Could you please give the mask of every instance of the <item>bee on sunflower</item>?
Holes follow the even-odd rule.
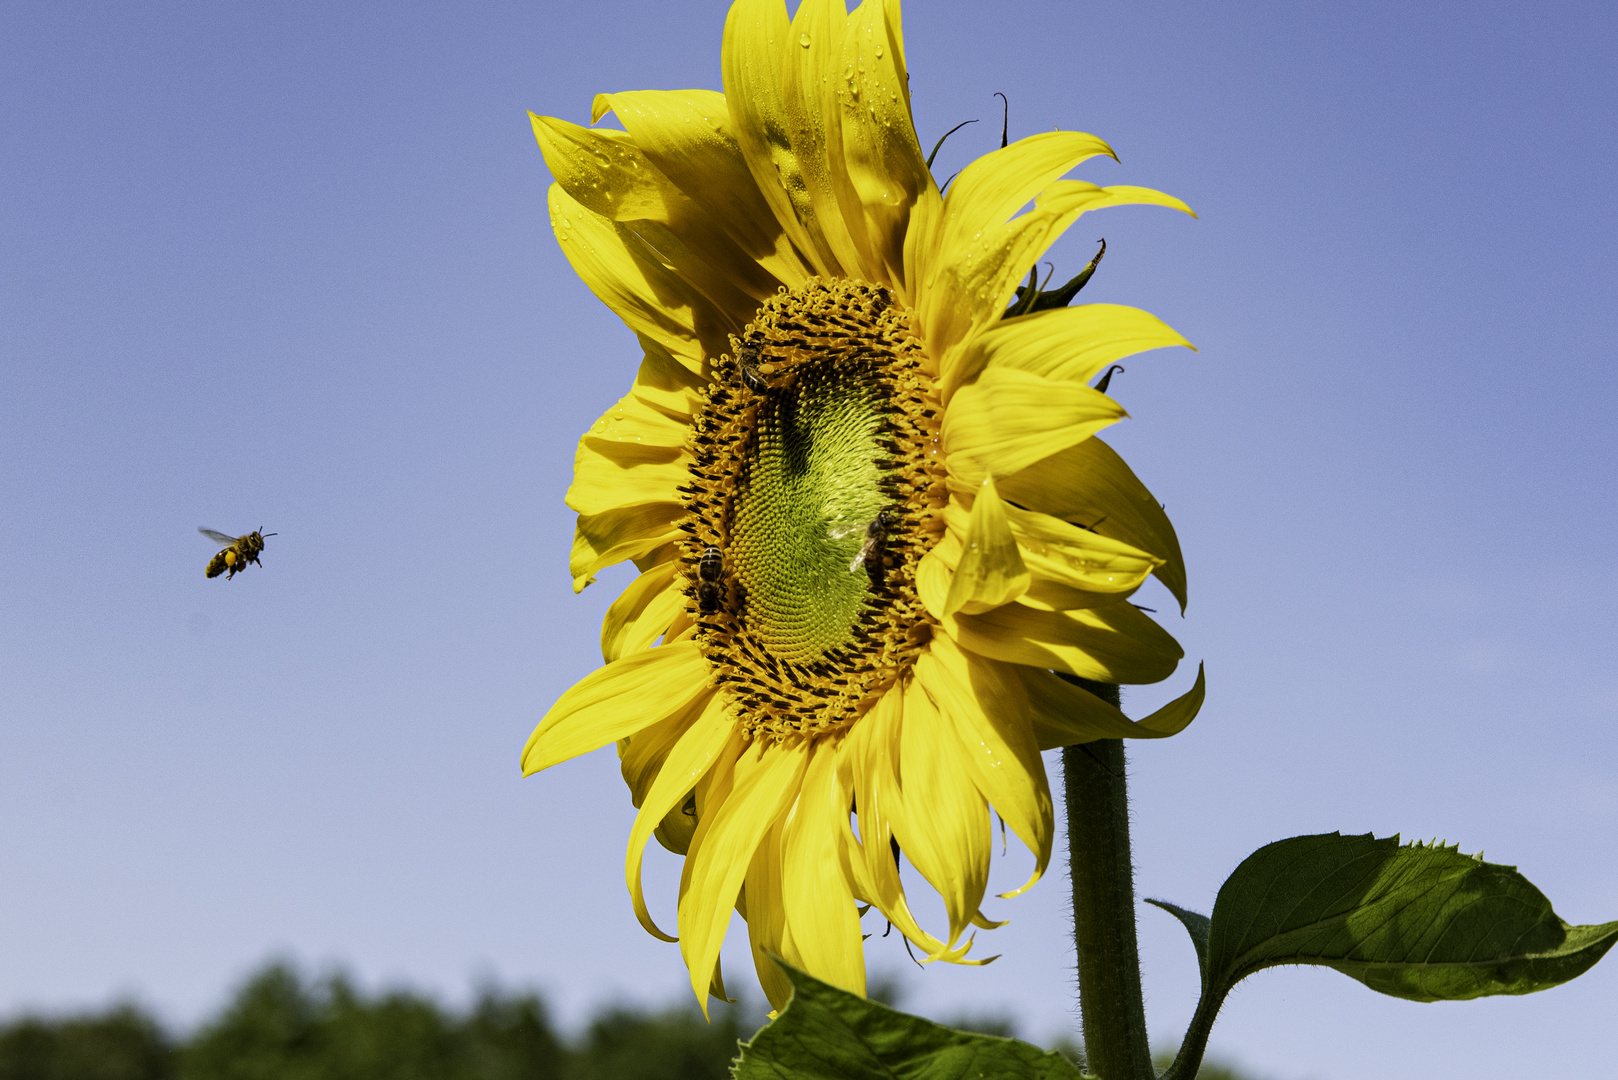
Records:
[[[759,979],[776,1008],[792,993],[770,953],[853,993],[865,992],[861,916],[872,906],[930,959],[972,964],[970,927],[995,927],[984,914],[993,809],[1035,855],[1037,881],[1051,857],[1054,813],[1040,750],[1097,739],[1173,735],[1196,715],[1203,685],[1138,723],[1079,683],[1156,683],[1173,673],[1183,650],[1129,598],[1153,574],[1185,605],[1185,573],[1174,531],[1158,503],[1097,432],[1126,414],[1090,382],[1124,355],[1188,342],[1147,312],[1103,303],[1006,315],[1023,275],[1081,213],[1118,204],[1186,205],[1157,191],[1061,179],[1086,158],[1113,153],[1098,137],[1069,131],[1035,134],[976,160],[941,194],[914,134],[897,0],[805,0],[791,19],[780,0],[738,0],[727,18],[722,49],[724,91],[637,91],[597,95],[591,123],[615,113],[623,131],[531,118],[554,183],[548,197],[553,230],[576,273],[635,332],[644,355],[630,391],[581,438],[568,505],[579,514],[570,568],[578,591],[602,568],[630,559],[641,572],[609,609],[602,630],[603,665],[567,691],[538,724],[521,755],[525,774],[615,743],[635,807],[625,877],[640,924],[667,941],[641,895],[641,862],[651,837],[684,858],[676,917],[678,939],[698,1000],[725,995],[717,958],[732,908],[745,917]],[[943,899],[948,925],[931,934],[910,912],[900,855]]]

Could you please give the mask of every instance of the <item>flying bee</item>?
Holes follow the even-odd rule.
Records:
[[[265,548],[264,537],[276,535],[276,533],[263,534],[261,530],[237,537],[233,537],[215,530],[199,527],[199,532],[216,542],[226,546],[211,559],[206,568],[205,575],[210,579],[228,571],[227,580],[233,578],[235,573],[245,569],[248,563],[260,565],[258,554]]]
[[[698,561],[698,573],[697,596],[699,608],[704,613],[711,613],[718,609],[721,596],[720,580],[722,573],[723,557],[719,547],[709,546],[704,549]]]
[[[740,377],[743,384],[752,394],[763,396],[769,389],[769,384],[759,369],[759,348],[750,342],[741,342],[737,348],[737,360]]]
[[[868,557],[878,550],[885,541],[889,530],[894,525],[894,516],[884,509],[866,527],[864,540],[858,553],[851,562],[849,568],[850,573],[858,570]]]

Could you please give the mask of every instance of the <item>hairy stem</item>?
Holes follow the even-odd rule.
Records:
[[[1194,1080],[1200,1068],[1214,1021],[1223,999],[1212,999],[1205,988],[1176,1059],[1160,1080]]]
[[[1133,871],[1129,838],[1124,748],[1121,740],[1104,740],[1063,748],[1063,761],[1081,1014],[1088,1071],[1103,1080],[1151,1080],[1154,1076],[1145,1023],[1134,910]],[[1118,687],[1085,682],[1080,685],[1117,705]]]

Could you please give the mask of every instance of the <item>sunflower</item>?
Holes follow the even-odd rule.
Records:
[[[1178,543],[1162,508],[1096,432],[1126,413],[1091,382],[1121,356],[1186,341],[1149,313],[1105,303],[1038,310],[1029,295],[1007,316],[1022,276],[1081,213],[1123,203],[1189,208],[1158,191],[1061,179],[1081,161],[1113,151],[1094,135],[1059,131],[1033,135],[977,159],[940,192],[914,134],[897,0],[867,0],[850,14],[841,0],[805,0],[791,19],[780,0],[739,0],[727,18],[721,55],[725,90],[641,91],[597,95],[591,124],[615,113],[622,131],[531,118],[554,183],[548,195],[553,230],[576,273],[635,333],[644,356],[631,390],[580,439],[568,505],[579,514],[570,567],[578,591],[602,568],[630,559],[641,573],[611,606],[602,625],[603,665],[567,691],[541,721],[522,752],[525,774],[615,743],[635,807],[625,873],[636,916],[648,932],[679,944],[699,1000],[725,995],[717,958],[732,908],[744,916],[760,981],[777,1008],[791,993],[771,954],[852,992],[865,992],[861,918],[872,906],[930,959],[973,964],[971,927],[996,927],[982,912],[991,855],[991,808],[1035,855],[1034,884],[1051,858],[1054,813],[1040,750],[1101,738],[1173,735],[1195,715],[1203,685],[1138,723],[1081,684],[1155,683],[1174,672],[1182,649],[1129,598],[1153,574],[1185,605],[1185,578]],[[652,836],[684,858],[673,938],[651,918],[640,885],[643,850]],[[948,925],[929,933],[910,911],[900,858],[941,895]]]

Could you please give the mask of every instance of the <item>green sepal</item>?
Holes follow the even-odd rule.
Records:
[[[1055,290],[1044,290],[1037,287],[1037,266],[1030,274],[1030,280],[1026,285],[1017,287],[1015,299],[1002,317],[1006,318],[1069,306],[1094,274],[1106,251],[1105,239],[1100,242],[1100,250],[1076,276]]]
[[[1199,964],[1199,972],[1206,989],[1208,970],[1208,951],[1211,921],[1208,917],[1163,900],[1146,898],[1145,902],[1161,908],[1177,918],[1187,931],[1192,940]]]
[[[1265,846],[1244,861],[1221,888],[1213,912],[1209,946],[1210,986],[1228,988],[1250,973],[1279,964],[1316,964],[1336,969],[1383,993],[1416,1001],[1461,1000],[1497,994],[1524,994],[1552,987],[1584,973],[1618,941],[1618,923],[1574,927],[1558,918],[1548,899],[1513,867],[1487,863],[1443,844],[1400,844],[1398,837],[1346,836],[1335,833],[1290,838]]]
[[[779,1016],[743,1045],[732,1075],[739,1080],[963,1080],[985,1076],[1018,1080],[1080,1080],[1081,1074],[1063,1055],[1016,1040],[956,1030],[898,1011],[834,987],[778,961],[794,988],[793,996]]]

